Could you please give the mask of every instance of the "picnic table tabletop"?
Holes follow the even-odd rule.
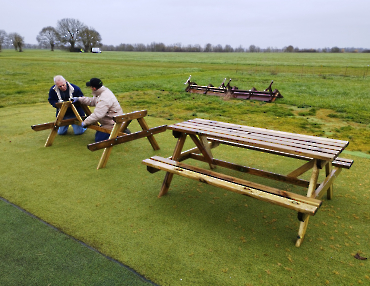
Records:
[[[246,148],[251,147],[256,147],[301,156],[328,161],[332,161],[348,146],[349,142],[347,141],[332,139],[321,137],[306,135],[291,133],[241,125],[197,118],[167,126],[167,129],[184,133],[206,136],[207,138],[225,140],[237,144],[242,145]]]

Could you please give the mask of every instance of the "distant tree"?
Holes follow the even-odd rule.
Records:
[[[36,38],[39,44],[43,47],[48,47],[50,46],[51,51],[54,51],[55,46],[59,41],[59,35],[55,28],[50,26],[46,27],[44,27],[39,33]]]
[[[80,38],[86,52],[91,52],[91,50],[93,47],[97,47],[101,46],[101,41],[102,39],[100,35],[95,29],[85,27],[87,28],[82,29],[79,34]]]
[[[2,49],[2,46],[6,44],[6,41],[8,37],[6,32],[4,30],[0,30],[0,53]]]
[[[212,50],[214,51],[212,52],[223,52],[224,51],[222,45],[218,44],[219,45],[214,46]]]
[[[135,47],[135,51],[146,51],[146,46],[144,44],[140,43],[139,44],[135,44],[134,47]]]
[[[17,33],[12,33],[8,35],[9,40],[10,40],[14,47],[16,51],[23,52],[22,47],[23,49],[24,42],[24,38],[20,35]]]
[[[283,50],[286,52],[293,52],[294,51],[294,47],[291,45],[290,45]]]
[[[225,45],[224,52],[232,52],[235,50],[229,45]]]
[[[330,51],[333,53],[339,53],[341,51],[339,47],[332,47]]]
[[[61,42],[65,44],[69,44],[70,46],[69,48],[71,52],[76,50],[75,49],[75,45],[81,41],[79,34],[82,30],[86,29],[86,27],[83,23],[76,19],[69,18],[65,18],[60,20],[57,23],[56,31],[58,32],[60,39]]]
[[[239,47],[235,49],[235,52],[245,52],[245,49],[240,45]]]
[[[212,52],[212,45],[209,43],[208,43],[205,45],[204,52]]]

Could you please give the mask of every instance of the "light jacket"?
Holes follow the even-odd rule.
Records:
[[[99,122],[103,128],[107,128],[111,129],[115,123],[112,117],[123,114],[123,111],[117,99],[113,93],[109,89],[103,86],[97,90],[92,92],[93,97],[83,97],[79,98],[79,102],[86,105],[91,106],[95,106],[93,113],[84,120],[84,125],[90,125],[96,122]]]

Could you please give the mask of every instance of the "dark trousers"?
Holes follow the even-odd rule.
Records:
[[[95,142],[97,142],[109,139],[110,135],[109,133],[105,133],[103,132],[97,131],[95,135]],[[129,134],[131,133],[129,129],[126,129],[124,132],[124,133]]]

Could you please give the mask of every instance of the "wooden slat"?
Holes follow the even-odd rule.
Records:
[[[149,159],[160,162],[174,166],[179,167],[204,174],[209,176],[213,176],[223,180],[225,180],[244,185],[254,188],[262,190],[266,192],[270,192],[270,193],[288,198],[294,199],[309,204],[311,204],[317,207],[321,205],[321,201],[294,193],[290,192],[283,191],[278,189],[253,182],[234,177],[220,173],[194,166],[189,165],[184,163],[169,159],[158,156],[154,156]]]
[[[304,155],[308,157],[315,158],[323,160],[332,160],[336,157],[338,152],[334,154],[327,154],[304,149],[300,148],[295,148],[278,144],[277,144],[249,139],[222,134],[218,134],[207,132],[199,132],[199,130],[192,128],[186,128],[179,126],[171,125],[167,128],[175,131],[184,132],[190,134],[199,134],[206,135],[208,138],[213,139],[211,138],[223,140],[246,146],[250,145],[251,146],[267,149],[271,149],[276,151],[298,155]]]
[[[159,168],[166,171],[196,180],[231,191],[252,197],[288,208],[293,210],[311,215],[314,215],[320,206],[321,205],[321,201],[309,198],[292,193],[283,191],[258,184],[235,178],[211,171],[196,168],[182,163],[178,163],[174,161],[170,162],[165,158],[157,157],[153,157],[143,161],[143,164],[156,168]]]
[[[221,140],[212,138],[207,138],[212,142],[216,142],[221,144],[230,145],[238,147],[243,148],[259,151],[266,153],[281,155],[287,157],[303,160],[309,161],[313,159],[311,158],[300,155],[292,154],[281,152],[274,150],[263,148],[242,144],[235,143],[233,142],[229,142],[225,140]],[[348,169],[352,166],[353,162],[353,160],[345,158],[336,157],[334,161],[332,161],[332,165],[338,167],[340,167]]]
[[[136,132],[137,133],[128,134],[112,139],[110,139],[90,144],[87,146],[90,151],[94,151],[112,146],[123,143],[131,141],[137,139],[145,137],[162,132],[166,131],[166,125],[165,125],[157,127],[153,128],[152,128],[148,130]]]
[[[325,142],[329,144],[333,144],[348,145],[348,141],[339,140],[335,139],[320,137],[308,135],[299,134],[287,132],[268,129],[261,128],[235,124],[223,122],[206,120],[197,118],[198,119],[189,120],[188,122],[200,123],[201,124],[209,125],[209,124],[233,129],[235,128],[239,130],[245,131],[256,132],[266,132],[274,134],[277,136],[292,138],[300,139],[301,138],[307,138],[312,140],[316,142]]]
[[[140,111],[136,111],[132,112],[117,116],[113,117],[113,120],[118,123],[121,123],[125,121],[132,120],[144,117],[147,115],[147,110],[142,110]]]
[[[278,136],[275,132],[271,132],[268,130],[256,132],[252,131],[238,129],[236,128],[232,129],[226,128],[216,125],[205,125],[195,124],[192,122],[182,122],[175,125],[187,128],[191,128],[199,130],[199,132],[207,132],[211,134],[222,135],[227,135],[250,140],[255,140],[264,142],[269,143],[274,143],[288,147],[307,149],[308,150],[335,154],[343,150],[343,146],[339,146],[316,140],[299,137],[294,136],[287,137],[289,136]]]
[[[265,171],[253,168],[232,163],[216,159],[213,159],[213,164],[233,170],[269,179],[282,182],[291,184],[307,188],[309,186],[309,182],[305,180],[300,179],[293,177],[289,177],[275,173]],[[187,157],[195,160],[207,162],[203,156],[196,154],[188,154]],[[180,161],[182,160],[177,160]]]

